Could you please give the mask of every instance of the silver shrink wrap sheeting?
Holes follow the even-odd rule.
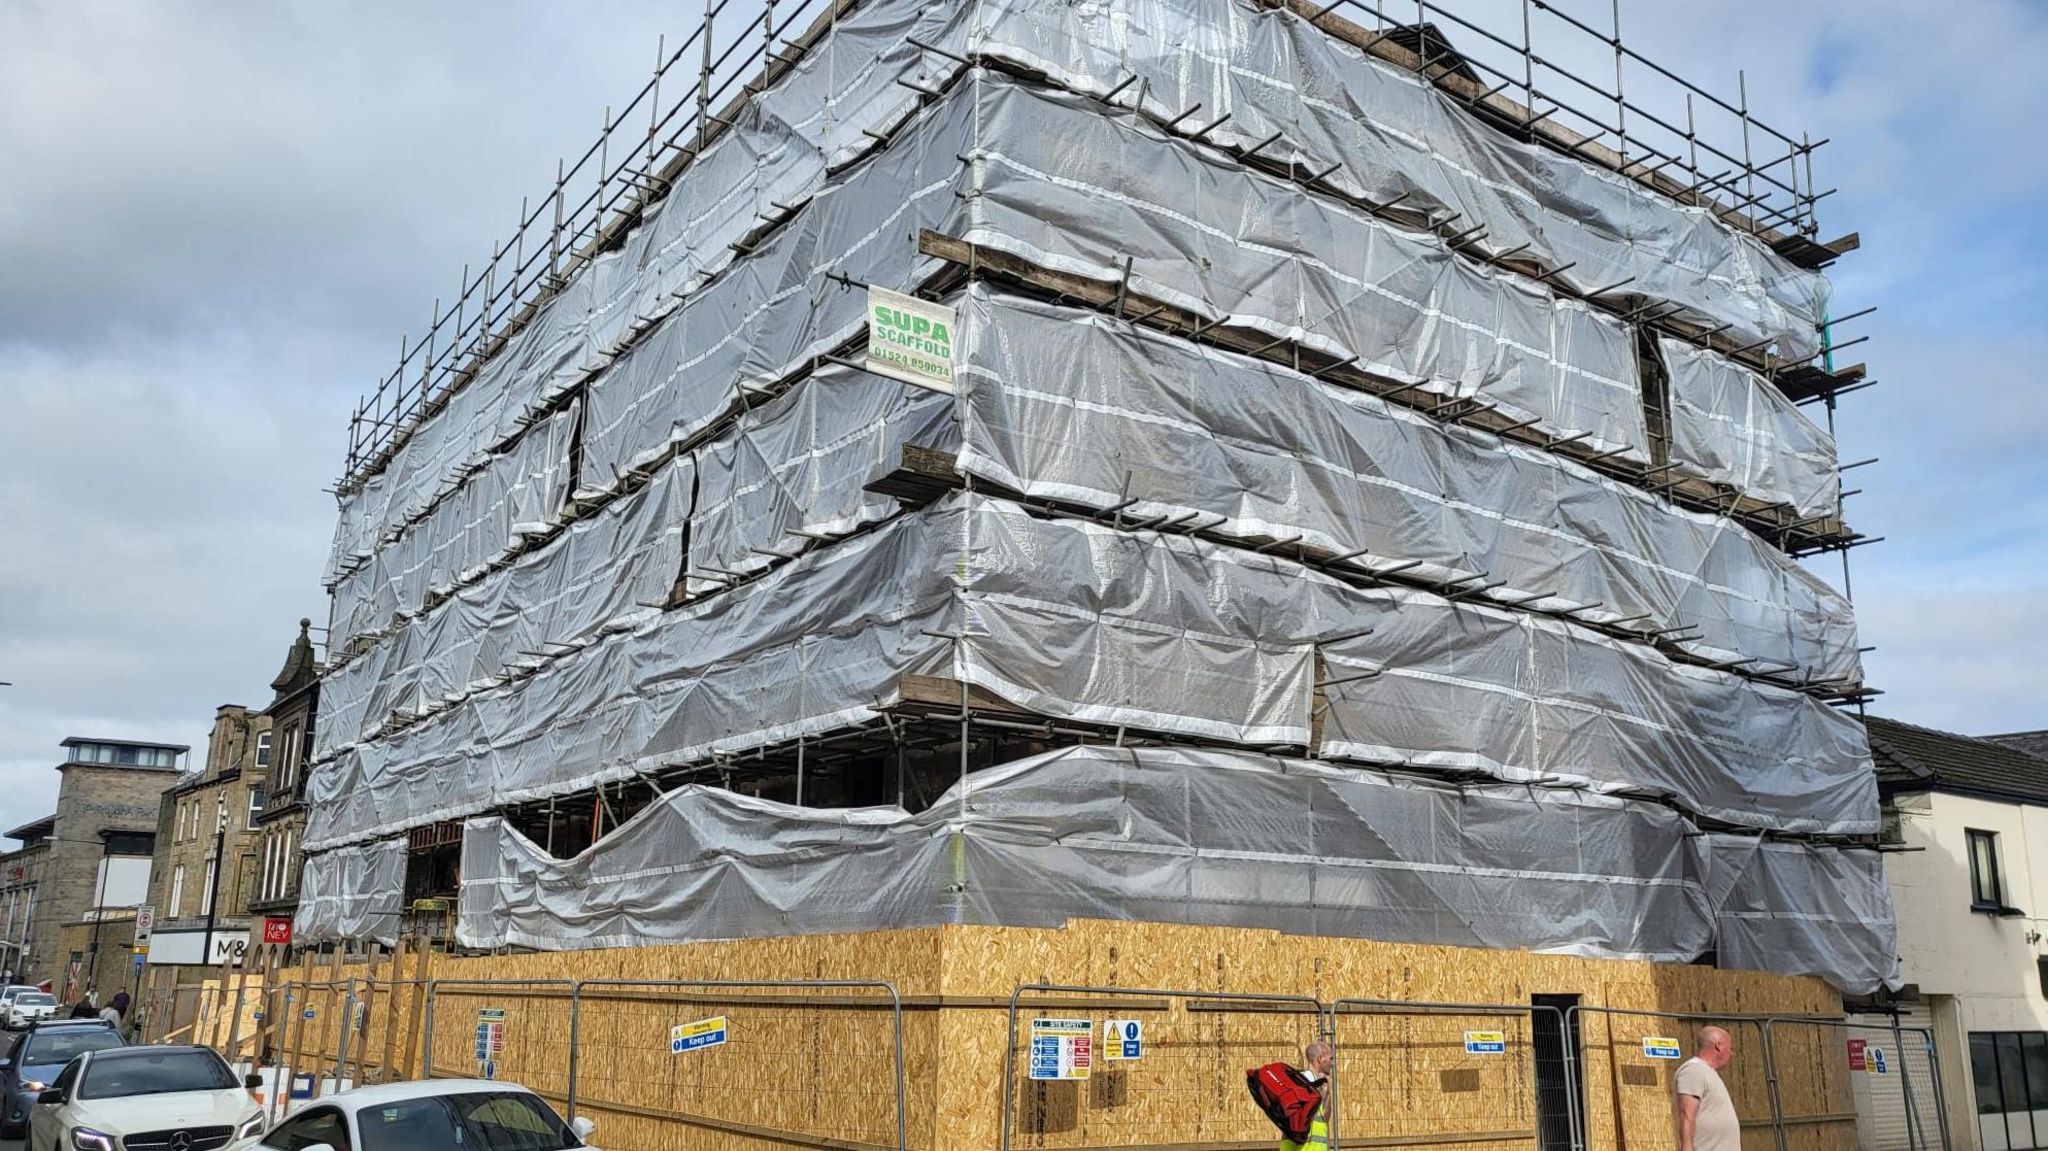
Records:
[[[689,590],[707,592],[819,538],[847,534],[897,512],[896,500],[863,489],[896,466],[904,444],[957,448],[952,398],[849,368],[828,364],[780,397],[744,411],[719,438],[657,469],[648,482],[422,617],[409,621],[329,674],[315,754],[320,759],[362,738],[373,737],[392,714],[405,718],[481,690],[597,635],[649,618],[688,569],[697,571]]]
[[[906,444],[954,449],[957,439],[953,397],[837,365],[827,365],[787,393],[745,414],[734,433],[697,449],[698,493],[691,521],[689,566],[692,592],[712,591],[729,581],[728,575],[753,572],[813,540],[845,535],[897,512],[897,500],[863,490],[870,482],[896,468]]]
[[[1025,494],[1107,510],[1135,497],[1125,513],[1137,523],[1172,517],[1192,530],[1251,541],[1295,540],[1328,556],[1358,554],[1356,565],[1442,582],[1501,583],[1486,594],[1503,604],[1577,613],[1591,621],[1635,620],[1644,628],[1694,627],[1701,633],[1684,648],[1707,658],[1776,664],[1818,681],[1861,680],[1852,608],[1830,587],[1729,519],[1681,509],[1550,453],[1428,418],[1408,409],[1268,363],[1121,323],[1110,316],[1021,299],[975,285],[961,307],[962,470]]]
[[[900,674],[943,672],[949,644],[927,633],[943,630],[953,607],[960,513],[951,511],[932,523],[909,517],[798,559],[730,592],[673,608],[627,632],[612,632],[502,685],[487,688],[410,725],[343,749],[309,773],[307,846],[314,850],[550,795],[566,794],[663,766],[873,720],[876,708],[893,698]]]
[[[968,637],[959,646],[959,677],[1040,713],[1244,744],[1308,745],[1311,701],[1320,680],[1329,679],[1320,753],[1328,757],[1667,797],[1691,811],[1737,825],[1859,835],[1878,828],[1874,777],[1860,723],[1809,696],[1710,669],[1674,663],[1653,648],[1609,638],[1578,625],[1403,588],[1359,588],[1290,562],[1193,539],[1034,518],[999,500],[971,501],[962,592]]]
[[[694,785],[676,790],[574,859],[557,861],[495,817],[471,820],[465,828],[458,938],[468,946],[516,945],[561,949],[951,924],[1057,926],[1074,917],[1231,925],[1299,933],[1684,961],[1707,947],[1711,930],[1703,853],[1684,820],[1669,809],[1562,791],[1538,796],[1510,788],[1447,789],[1421,782],[1248,753],[1079,746],[979,771],[927,808],[805,809]]]
[[[1510,418],[1628,459],[1645,460],[1647,439],[1633,336],[1618,320],[1534,282],[1457,257],[1438,238],[1403,229],[1171,136],[1128,114],[1108,114],[1093,100],[989,77],[975,85],[981,107],[973,155],[979,175],[972,239],[1054,269],[1108,281],[1127,278],[1130,290],[1343,358],[1356,355],[1360,369],[1444,396],[1476,399]]]
[[[569,463],[579,404],[574,402],[540,422],[507,451],[490,457],[418,520],[398,529],[395,537],[341,577],[332,587],[329,642],[332,650],[344,651],[357,636],[378,632],[417,612],[431,596],[444,595],[532,537],[555,526],[570,486]]]
[[[1148,114],[1167,121],[1194,107],[1179,129],[1189,133],[1227,115],[1205,135],[1216,146],[1245,149],[1264,143],[1260,156],[1316,173],[1339,163],[1323,180],[1347,195],[1457,218],[1456,229],[1483,228],[1486,248],[1517,249],[1550,269],[1570,266],[1558,277],[1582,293],[1625,283],[1625,292],[1678,306],[1681,317],[1704,327],[1726,327],[1738,344],[1773,340],[1785,360],[1815,356],[1829,286],[1820,274],[1795,267],[1760,241],[1717,219],[1710,208],[1687,207],[1628,178],[1545,146],[1519,142],[1480,122],[1462,103],[1411,72],[1377,61],[1284,8],[1235,0],[1122,0],[1090,5],[988,0],[977,7],[984,32],[969,47],[1098,97],[1123,86],[1117,102],[1126,106],[1142,92]]]
[[[1032,89],[991,74],[959,88],[878,154],[812,199],[795,218],[685,300],[663,325],[590,383],[580,491],[589,495],[724,417],[750,386],[778,380],[862,332],[864,298],[825,277],[830,274],[899,289],[909,288],[936,266],[916,251],[915,233],[922,228],[953,234],[1076,274],[1115,278],[1128,258],[1133,289],[1303,342],[1440,394],[1475,398],[1556,433],[1641,459],[1646,438],[1633,340],[1623,324],[1524,281],[1464,264],[1437,244],[1247,171],[1074,97]],[[1000,139],[1000,150],[974,154],[977,139]],[[1320,253],[1354,252],[1339,266]]]
[[[864,331],[865,295],[826,278],[828,273],[909,291],[937,264],[918,253],[914,237],[922,227],[954,233],[965,228],[970,171],[957,157],[972,136],[973,101],[958,97],[936,108],[922,125],[807,202],[794,219],[762,240],[747,256],[687,296],[653,333],[590,382],[579,492],[593,495],[615,486],[618,476],[703,431],[744,401],[743,388],[778,381]]]
[[[407,718],[502,682],[567,649],[653,616],[681,578],[684,536],[693,492],[693,464],[686,456],[658,469],[644,486],[565,528],[542,545],[414,619],[326,676],[314,755],[316,760],[378,732],[391,717]]]
[[[1503,137],[1422,79],[1370,58],[1281,9],[1224,0],[1125,0],[1088,9],[1015,1],[929,6],[913,0],[877,0],[837,20],[822,40],[745,105],[622,244],[582,270],[463,387],[408,434],[384,468],[344,495],[329,582],[362,563],[402,524],[420,515],[447,481],[464,475],[481,455],[517,435],[534,413],[611,361],[635,335],[740,258],[734,245],[825,186],[829,173],[868,151],[916,107],[920,97],[900,79],[931,87],[948,83],[961,67],[911,41],[1016,64],[1084,93],[1102,94],[1136,77],[1148,112],[1163,119],[1201,103],[1204,121],[1228,113],[1205,137],[1214,145],[1242,148],[1282,133],[1266,153],[1317,170],[1339,164],[1324,180],[1345,194],[1447,214],[1484,231],[1490,247],[1522,249],[1580,292],[1627,281],[1628,293],[1679,306],[1683,317],[1726,330],[1742,343],[1774,340],[1786,360],[1815,355],[1827,284],[1712,216],[1569,156]]]
[[[358,844],[307,856],[303,868],[294,926],[294,942],[310,944],[332,941],[373,939],[393,948],[398,944],[402,924],[407,854],[405,838]]]
[[[1668,378],[1672,460],[1682,472],[1734,487],[1762,501],[1789,505],[1802,516],[1839,515],[1841,486],[1834,436],[1808,419],[1776,385],[1726,357],[1661,335],[1656,344]]]
[[[329,581],[370,557],[380,539],[424,510],[436,491],[494,446],[516,436],[536,412],[611,361],[634,328],[658,321],[675,307],[678,299],[739,258],[733,244],[821,188],[828,171],[877,146],[870,132],[885,132],[917,105],[919,96],[896,81],[925,75],[929,56],[909,40],[960,42],[972,7],[891,0],[862,9],[857,19],[837,20],[825,37],[742,108],[733,123],[687,166],[623,244],[578,273],[441,409],[413,429],[384,468],[342,499],[344,530],[337,536]]]
[[[1862,995],[1902,986],[1893,901],[1885,876],[1882,853],[1868,848],[1833,847],[1719,834],[1707,837],[1712,863],[1708,885],[1716,911],[1717,963],[1721,967],[1821,976],[1848,993]]]
[[[465,827],[457,937],[466,946],[571,949],[960,924],[1054,927],[1076,918],[1215,924],[1293,933],[1686,962],[1714,947],[1724,965],[1822,976],[1849,993],[1866,993],[1892,975],[1893,910],[1882,883],[1870,884],[1865,851],[1702,834],[1668,807],[1612,797],[1481,784],[1454,791],[1425,781],[1237,751],[1079,746],[979,770],[916,815],[895,807],[831,810],[797,807],[695,785],[677,789],[575,857],[556,860],[497,817],[472,818]]]
[[[309,845],[367,837],[683,762],[866,720],[893,695],[899,674],[944,671],[1043,715],[1242,744],[1308,746],[1317,683],[1330,678],[1320,752],[1336,758],[1665,796],[1694,812],[1743,825],[1847,834],[1875,830],[1877,801],[1860,725],[1810,697],[1668,660],[1652,649],[1608,639],[1579,626],[1399,588],[1358,588],[1284,560],[1199,540],[1037,517],[999,499],[955,496],[833,547],[816,550],[732,592],[680,607],[374,741],[348,748],[313,772]]]

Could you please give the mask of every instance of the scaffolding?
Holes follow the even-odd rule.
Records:
[[[1422,75],[1496,126],[1573,158],[1609,168],[1758,236],[1800,266],[1821,268],[1857,247],[1854,233],[1819,244],[1816,205],[1835,189],[1816,190],[1812,154],[1828,142],[1770,126],[1748,107],[1746,75],[1738,73],[1734,100],[1691,82],[1627,46],[1621,36],[1621,0],[1612,0],[1605,28],[1547,2],[1520,0],[1520,20],[1501,28],[1423,0],[1404,23],[1406,0],[1337,0],[1322,6],[1288,0],[1288,6],[1379,58]],[[597,139],[573,160],[559,159],[554,180],[540,195],[523,198],[513,233],[478,264],[465,266],[450,303],[435,299],[424,336],[402,338],[398,363],[351,413],[341,491],[379,470],[410,431],[460,389],[580,271],[618,244],[668,192],[691,160],[731,127],[740,108],[829,38],[839,19],[861,7],[861,0],[766,0],[758,14],[744,21],[726,13],[732,0],[712,0],[695,30],[672,50],[661,40],[651,78],[615,111],[607,107]],[[1804,365],[1779,365],[1801,398],[1863,384],[1861,370],[1830,366],[1819,376]],[[1610,52],[1613,80],[1591,74],[1591,62]],[[1450,27],[1462,46],[1455,50],[1435,21]],[[1559,61],[1583,61],[1576,72]]]
[[[1857,240],[1819,241],[1811,140],[1762,124],[1747,102],[1697,89],[1622,44],[1618,1],[1599,23],[1524,0],[1518,26],[1488,27],[1434,5],[1129,0],[1141,33],[1009,2],[925,9],[893,0],[781,5],[740,21],[719,1],[535,206],[351,417],[308,841],[306,937],[393,933],[426,851],[462,854],[464,939],[483,939],[500,908],[467,902],[493,864],[462,826],[494,819],[535,854],[491,881],[565,882],[546,862],[617,850],[626,825],[704,801],[700,785],[805,811],[877,805],[973,823],[969,797],[1036,755],[1094,746],[1171,759],[1214,750],[1247,779],[1282,761],[1467,795],[1519,787],[1535,804],[1588,793],[1712,838],[1730,874],[1713,899],[1763,899],[1762,919],[1848,885],[1857,906],[1816,913],[1836,935],[1793,942],[1747,920],[1723,961],[1792,964],[1862,990],[1882,982],[1889,904],[1863,864],[1877,832],[1874,784],[1860,730],[1840,711],[1867,700],[1849,602],[1795,563],[1872,542],[1847,524],[1831,422],[1837,396],[1875,382],[1843,365],[1822,270]],[[868,372],[865,287],[917,295],[962,317],[958,388],[928,392]],[[1712,949],[1708,932],[1612,952],[1684,959]],[[1193,81],[1159,64],[1189,53]],[[1581,946],[1534,936],[1504,946]]]

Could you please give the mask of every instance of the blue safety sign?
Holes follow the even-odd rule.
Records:
[[[1140,1020],[1112,1020],[1105,1021],[1104,1028],[1102,1054],[1105,1061],[1136,1061],[1143,1057],[1143,1028]]]
[[[670,1035],[670,1054],[678,1054],[726,1044],[729,1036],[726,1016],[709,1018],[673,1026]]]
[[[1681,1058],[1681,1049],[1678,1041],[1675,1037],[1661,1036],[1644,1036],[1641,1040],[1642,1053],[1648,1058],[1673,1060]]]
[[[1888,1065],[1887,1054],[1882,1047],[1868,1047],[1866,1056],[1870,1072],[1876,1074],[1888,1074]]]
[[[1504,1054],[1506,1049],[1504,1032],[1499,1031],[1469,1030],[1464,1032],[1464,1051],[1469,1054]]]

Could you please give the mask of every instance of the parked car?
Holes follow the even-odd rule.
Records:
[[[4,1010],[18,994],[29,992],[43,992],[42,988],[32,985],[21,985],[17,984],[0,988],[0,1010]]]
[[[114,1027],[104,1020],[52,1020],[39,1020],[19,1036],[12,1049],[0,1061],[0,1139],[21,1139],[36,1098],[74,1058],[85,1052],[123,1046],[123,1040]]]
[[[264,1131],[264,1112],[249,1090],[259,1080],[237,1076],[219,1054],[204,1046],[156,1046],[109,1047],[81,1053],[66,1066],[32,1106],[26,1151],[221,1151],[246,1146]]]
[[[23,1030],[38,1020],[54,1017],[58,1013],[59,1005],[57,999],[51,994],[31,989],[21,993],[9,1000],[4,1009],[4,1025],[7,1030]]]
[[[306,1104],[266,1132],[255,1146],[272,1151],[445,1151],[452,1148],[516,1148],[520,1151],[563,1151],[584,1147],[596,1124],[584,1117],[565,1123],[547,1102],[529,1090],[507,1082],[478,1080],[430,1080],[379,1085],[344,1091]],[[130,1142],[125,1151],[137,1151]]]

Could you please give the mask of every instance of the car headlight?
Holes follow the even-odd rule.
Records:
[[[116,1142],[114,1136],[89,1128],[73,1128],[70,1134],[70,1145],[77,1151],[115,1151]]]
[[[264,1115],[260,1111],[252,1114],[242,1121],[238,1129],[236,1137],[237,1140],[248,1138],[260,1134],[264,1126]]]

